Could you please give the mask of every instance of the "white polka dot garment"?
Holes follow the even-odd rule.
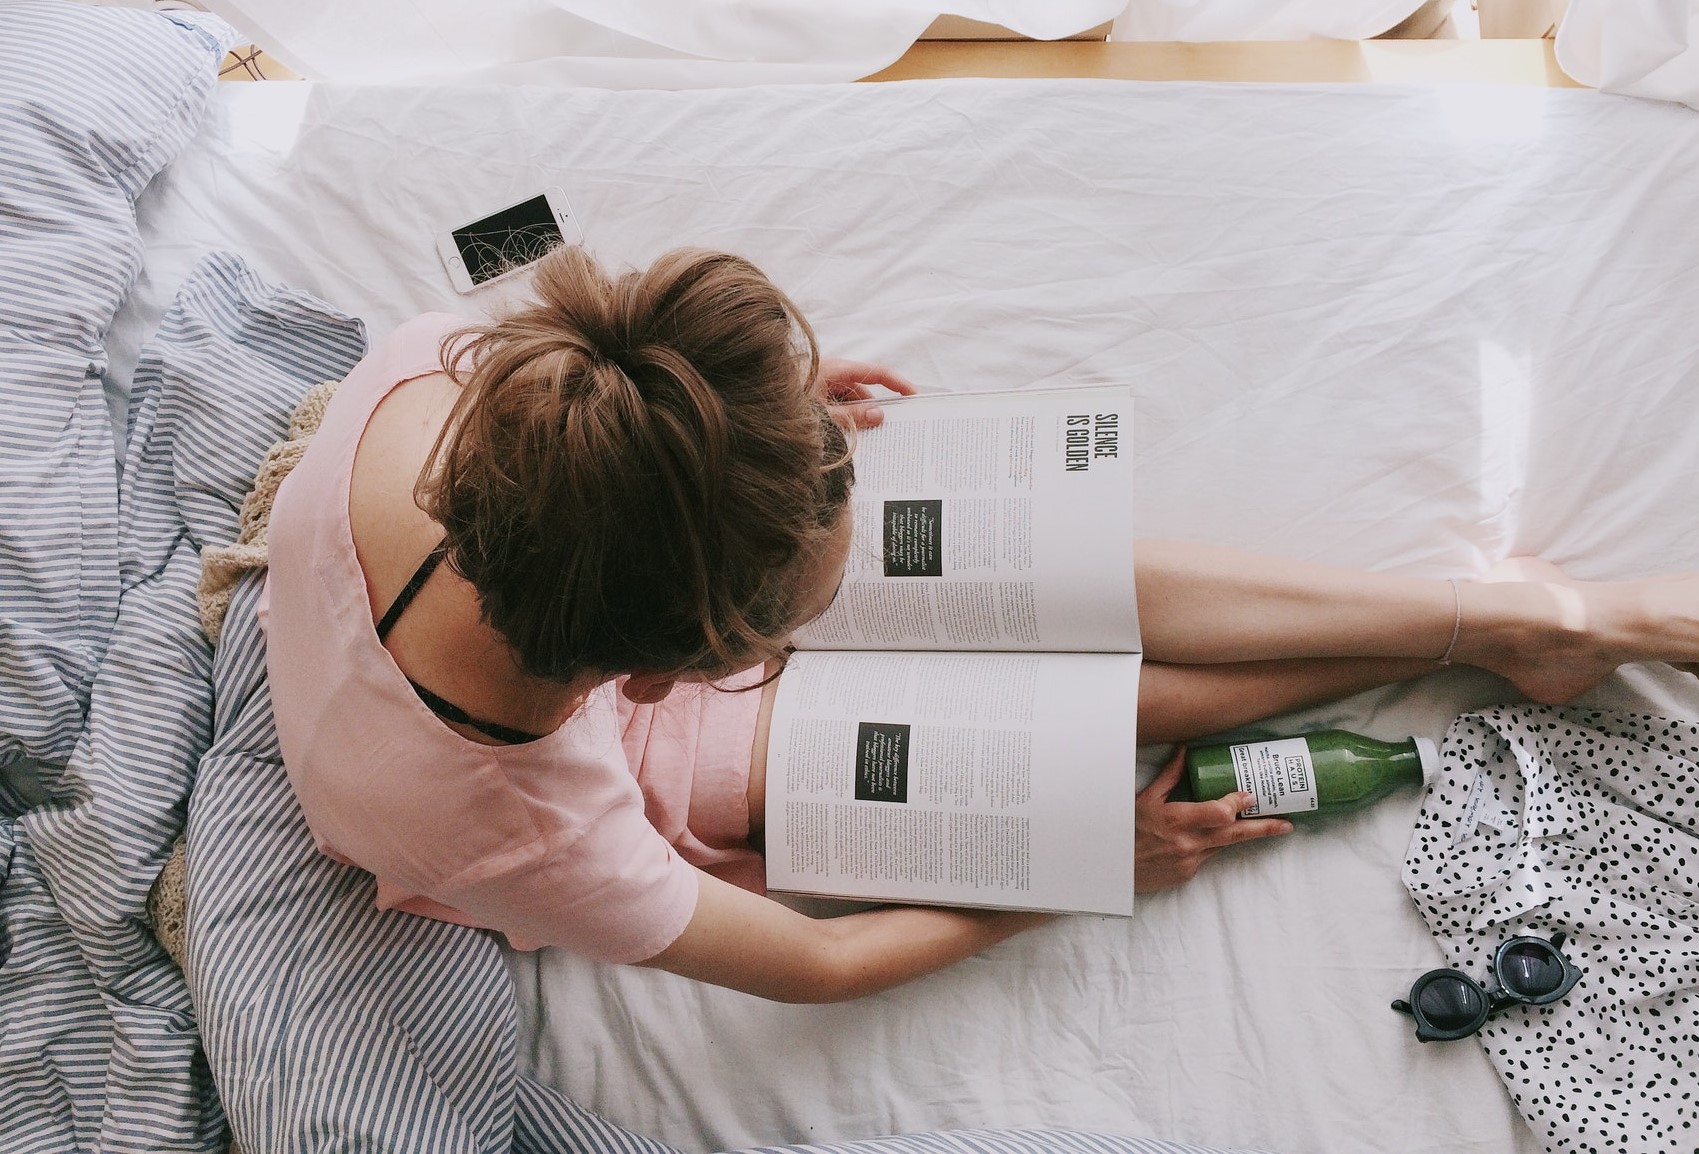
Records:
[[[1699,725],[1665,718],[1569,708],[1518,706],[1465,715],[1454,721],[1443,749],[1443,768],[1419,816],[1403,871],[1405,883],[1450,964],[1485,983],[1498,943],[1517,934],[1567,934],[1562,952],[1586,972],[1565,1000],[1547,1007],[1512,1006],[1489,1021],[1478,1037],[1525,1118],[1549,1151],[1699,1151]]]

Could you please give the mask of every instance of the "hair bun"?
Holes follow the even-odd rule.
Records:
[[[466,336],[471,372],[419,485],[420,506],[444,526],[461,573],[478,589],[487,619],[512,644],[527,671],[559,679],[583,674],[722,672],[766,658],[796,623],[797,567],[832,529],[847,498],[849,472],[843,440],[812,390],[819,362],[813,333],[788,298],[749,262],[730,254],[681,249],[665,254],[647,269],[611,276],[580,248],[566,246],[539,261],[535,279],[538,302]]]

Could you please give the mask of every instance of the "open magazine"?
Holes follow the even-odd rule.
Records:
[[[886,404],[884,424],[861,434],[855,453],[854,538],[842,587],[829,610],[802,631],[775,700],[767,759],[766,854],[769,889],[857,899],[1131,915],[1133,902],[1134,756],[1140,645],[1133,580],[1132,394],[1126,386],[916,397]]]

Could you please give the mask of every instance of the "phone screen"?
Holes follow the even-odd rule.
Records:
[[[539,195],[453,231],[451,235],[474,285],[481,284],[503,273],[540,258],[564,240],[545,195]]]

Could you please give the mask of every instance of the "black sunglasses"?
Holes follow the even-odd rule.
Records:
[[[1458,1040],[1478,1032],[1492,1015],[1512,1005],[1548,1005],[1565,997],[1584,973],[1560,952],[1566,934],[1559,932],[1549,940],[1530,936],[1508,938],[1495,953],[1492,968],[1497,987],[1485,987],[1463,972],[1448,968],[1429,971],[1414,981],[1407,1000],[1394,1000],[1391,1009],[1414,1016],[1418,1041]]]

